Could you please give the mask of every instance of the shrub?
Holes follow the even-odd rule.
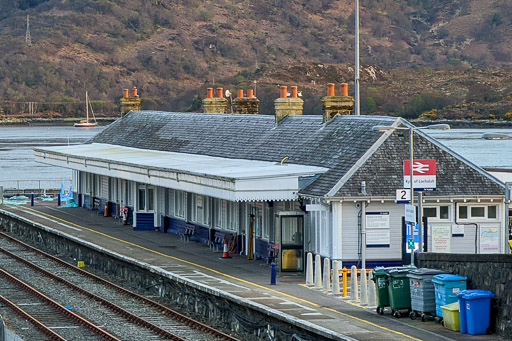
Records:
[[[436,120],[438,117],[438,111],[437,109],[433,109],[422,113],[419,117],[421,119]]]
[[[507,112],[504,116],[504,119],[509,121],[512,120],[512,111],[509,111],[511,112]]]

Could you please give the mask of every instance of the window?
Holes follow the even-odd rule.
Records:
[[[192,195],[191,208],[192,217],[192,221],[201,224],[206,225],[210,225],[210,197],[199,195]]]
[[[459,219],[468,219],[468,207],[466,206],[459,206]]]
[[[140,211],[154,211],[154,187],[146,185],[139,185],[137,191],[137,201],[138,205],[137,210]]]
[[[236,231],[238,228],[239,210],[238,203],[220,199],[214,199],[214,213],[215,219],[214,223],[215,227],[219,229],[230,230]]]
[[[186,193],[182,191],[176,190],[174,192],[174,214],[176,217],[185,218],[186,206]]]
[[[498,205],[492,205],[490,206],[458,206],[458,218],[461,219],[498,219]]]
[[[146,196],[145,189],[146,188],[139,188],[138,191],[138,210],[144,211],[146,208],[146,199],[145,194]]]
[[[480,218],[485,217],[485,208],[483,207],[471,207],[471,217],[473,218],[478,217]]]
[[[423,216],[426,217],[430,217],[437,218],[437,209],[436,207],[432,207],[430,208],[424,208],[423,211]]]
[[[488,218],[491,219],[496,219],[497,217],[497,206],[488,206]]]
[[[450,206],[446,205],[446,206],[424,207],[423,208],[423,216],[438,220],[449,220],[450,218]]]

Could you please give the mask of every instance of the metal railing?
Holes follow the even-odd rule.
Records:
[[[3,187],[4,194],[13,193],[44,193],[48,191],[53,191],[60,190],[63,183],[65,189],[69,189],[70,183],[71,185],[71,180],[59,180],[37,179],[28,179],[26,180],[4,180],[0,181],[0,187]]]

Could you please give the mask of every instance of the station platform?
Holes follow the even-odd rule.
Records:
[[[82,208],[59,208],[51,204],[34,206],[20,205],[0,205],[0,211],[27,219],[122,255],[176,274],[202,284],[228,293],[233,297],[262,306],[279,311],[282,315],[311,326],[331,335],[333,340],[417,340],[502,340],[495,335],[470,336],[449,330],[433,321],[421,322],[421,319],[411,320],[408,316],[398,319],[391,316],[389,310],[383,315],[378,315],[373,308],[364,307],[341,297],[305,286],[305,274],[277,273],[277,285],[270,285],[271,267],[263,260],[248,260],[246,256],[231,255],[232,258],[222,258],[222,251],[213,251],[205,245],[197,242],[184,242],[177,236],[154,231],[134,231],[132,227],[123,225],[117,219],[102,216]]]

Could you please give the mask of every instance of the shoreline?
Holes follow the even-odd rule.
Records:
[[[452,129],[458,129],[471,128],[473,129],[508,128],[512,129],[512,121],[494,120],[430,120],[410,119],[409,122],[419,127],[434,124],[449,124]],[[0,120],[0,126],[46,126],[50,125],[55,126],[72,126],[83,118],[21,118],[19,119]],[[119,117],[101,117],[96,119],[99,126],[104,126],[116,121]]]
[[[76,123],[80,122],[84,118],[61,118],[57,119],[49,118],[25,118],[21,119],[16,119],[6,120],[0,121],[0,126],[72,126]],[[102,117],[96,119],[98,126],[104,126],[109,124],[113,122],[120,117]]]

